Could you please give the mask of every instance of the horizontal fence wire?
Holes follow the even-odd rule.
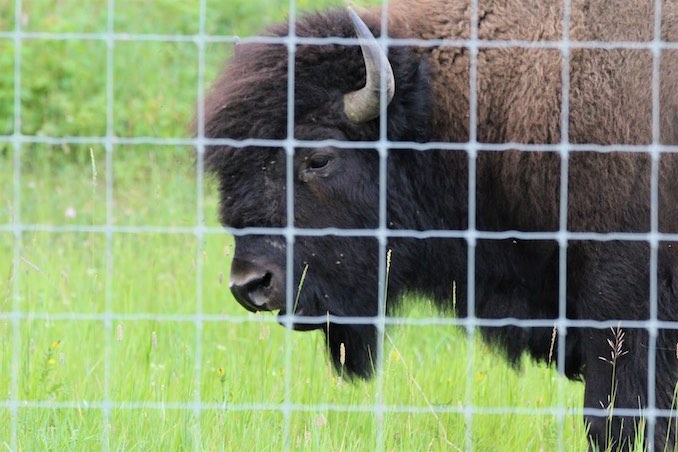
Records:
[[[649,320],[589,320],[567,319],[523,319],[511,317],[497,318],[481,318],[471,319],[467,318],[423,317],[415,318],[388,316],[382,320],[378,317],[359,317],[330,315],[324,316],[283,315],[275,316],[236,315],[220,314],[164,314],[148,312],[122,313],[111,312],[105,313],[50,312],[20,312],[0,313],[0,319],[17,319],[50,321],[63,320],[79,320],[102,321],[109,319],[138,321],[155,320],[166,322],[208,323],[212,322],[274,324],[280,323],[285,324],[292,322],[323,325],[329,322],[338,324],[377,325],[382,322],[386,325],[400,325],[427,326],[431,325],[469,327],[495,327],[516,326],[524,328],[553,328],[561,324],[566,327],[600,329],[621,328],[648,328]],[[678,322],[656,320],[655,324],[659,329],[678,330]]]
[[[322,237],[326,236],[347,237],[375,237],[381,233],[384,238],[441,239],[488,240],[504,240],[513,239],[527,241],[594,241],[601,242],[620,241],[643,242],[674,242],[678,240],[678,233],[654,233],[612,232],[608,233],[586,232],[569,232],[562,234],[558,232],[485,231],[455,230],[427,230],[389,229],[381,232],[377,229],[301,228],[294,228],[296,237]],[[199,226],[195,227],[185,226],[119,226],[28,224],[12,224],[8,225],[0,225],[0,232],[87,233],[148,234],[189,235],[203,236],[229,234],[235,236],[260,235],[276,235],[284,237],[287,233],[285,228],[250,227],[246,228],[215,227]]]
[[[590,41],[536,40],[532,41],[522,40],[487,40],[479,38],[473,39],[409,39],[389,37],[383,38],[378,40],[392,47],[472,47],[494,49],[519,48],[532,49],[550,49],[559,50],[565,47],[572,49],[635,50],[678,50],[678,42],[654,41]],[[241,37],[234,35],[151,34],[117,33],[27,32],[0,32],[0,39],[11,40],[45,40],[56,41],[65,40],[139,42],[170,42],[217,44],[268,44],[289,45],[290,37],[262,36]],[[328,37],[312,37],[294,36],[294,42],[298,45],[358,45],[360,41],[356,38]]]
[[[97,33],[58,33],[21,30],[22,1],[15,0],[15,30],[0,32],[0,39],[14,42],[14,134],[0,136],[0,141],[13,147],[13,210],[10,223],[0,224],[0,232],[13,233],[12,311],[0,313],[0,320],[12,321],[10,397],[0,401],[0,408],[11,410],[11,449],[18,449],[18,411],[25,409],[76,409],[101,410],[104,421],[103,450],[110,448],[108,425],[112,410],[192,410],[198,422],[193,432],[196,450],[201,447],[200,415],[206,411],[278,411],[283,413],[285,450],[290,450],[292,412],[334,411],[376,414],[378,422],[376,450],[385,450],[384,413],[445,413],[465,416],[466,426],[465,450],[473,450],[472,422],[474,414],[556,416],[559,427],[559,451],[564,449],[562,429],[564,416],[608,416],[610,411],[600,408],[565,408],[563,394],[559,386],[558,406],[537,408],[476,406],[472,400],[473,338],[478,327],[553,328],[558,334],[558,371],[564,373],[565,342],[568,328],[634,328],[647,330],[650,337],[648,348],[649,374],[648,406],[641,410],[648,420],[648,439],[652,440],[657,416],[676,416],[674,411],[656,409],[654,396],[656,337],[659,329],[678,330],[678,322],[657,319],[657,247],[662,242],[678,242],[678,233],[665,233],[658,230],[658,169],[660,156],[678,153],[678,145],[659,144],[659,70],[661,51],[678,51],[678,42],[661,41],[661,0],[655,0],[655,33],[652,41],[580,41],[569,38],[569,0],[563,0],[564,8],[562,40],[487,40],[478,38],[478,0],[471,0],[471,39],[404,39],[388,37],[387,1],[382,8],[382,34],[376,38],[383,47],[462,47],[470,51],[470,138],[468,142],[412,142],[387,140],[385,95],[382,91],[379,140],[372,141],[304,140],[294,137],[294,102],[288,102],[286,139],[213,139],[204,137],[205,57],[208,45],[272,44],[288,47],[288,99],[294,99],[295,53],[297,46],[359,45],[358,38],[320,38],[295,36],[296,1],[289,1],[291,35],[285,37],[217,35],[206,33],[207,0],[201,0],[198,34],[140,34],[115,32],[113,24],[115,0],[108,0],[107,32]],[[378,351],[384,352],[384,327],[401,325],[422,326],[454,326],[466,329],[469,339],[466,397],[463,404],[418,406],[388,404],[383,399],[384,374],[379,372],[374,404],[360,405],[318,403],[301,404],[291,401],[293,354],[290,328],[285,331],[285,394],[283,402],[247,403],[210,403],[202,400],[200,384],[203,361],[202,339],[205,323],[230,323],[335,324],[375,325],[379,331]],[[291,312],[294,298],[292,269],[295,237],[369,237],[379,241],[379,314],[375,317],[326,316],[314,317],[294,315],[268,316],[209,314],[203,312],[203,272],[201,256],[206,236],[223,234],[242,235],[278,235],[286,239],[287,312]],[[106,44],[106,136],[39,136],[22,134],[21,118],[22,42],[31,40],[62,41],[100,41]],[[514,48],[559,51],[564,61],[562,69],[561,143],[485,143],[477,141],[477,56],[479,49],[509,49]],[[645,144],[574,144],[569,142],[569,57],[573,49],[645,50],[653,54],[653,140]],[[149,136],[129,137],[116,136],[113,127],[114,117],[113,64],[117,42],[195,43],[199,61],[196,94],[198,102],[196,137],[174,138]],[[378,151],[380,160],[379,187],[379,227],[370,229],[302,228],[294,226],[293,156],[296,148],[320,148],[329,146],[342,149]],[[19,398],[20,328],[23,320],[47,321],[68,320],[103,322],[106,330],[104,388],[101,401],[32,401]],[[475,223],[475,162],[479,153],[508,151],[559,153],[561,160],[560,217],[558,230],[548,232],[478,230]],[[24,234],[31,232],[101,234],[106,237],[106,299],[103,312],[54,312],[21,310],[20,281],[21,250]],[[110,391],[111,332],[115,321],[193,322],[196,333],[193,401],[187,402],[160,402],[112,399]],[[106,224],[36,224],[22,221],[21,172],[22,148],[32,145],[86,145],[106,147]],[[608,153],[613,152],[640,153],[652,155],[651,223],[649,232],[580,232],[567,230],[568,163],[570,155],[584,152]],[[113,237],[120,234],[160,234],[193,235],[198,239],[194,314],[118,313],[112,309]],[[205,171],[204,152],[210,146],[281,148],[286,152],[287,225],[279,228],[254,227],[238,229],[206,226],[203,198]],[[475,247],[478,240],[509,240],[556,241],[559,246],[559,317],[551,319],[478,318],[475,311]],[[116,146],[192,147],[196,153],[197,223],[193,226],[117,225],[114,220],[112,179]],[[648,243],[650,250],[650,320],[583,320],[566,318],[567,279],[566,266],[568,244],[573,241],[628,241]],[[469,228],[461,230],[417,230],[388,228],[386,218],[386,165],[391,149],[418,152],[440,151],[463,152],[469,156]],[[385,298],[387,243],[392,238],[464,240],[468,245],[468,316],[463,318],[445,317],[410,318],[386,315]],[[615,408],[615,415],[638,416],[639,409]]]
[[[281,412],[285,410],[306,412],[327,411],[354,413],[374,413],[375,409],[374,405],[316,403],[308,404],[290,403],[286,405],[279,403],[235,403],[185,402],[111,401],[107,402],[93,401],[18,401],[0,401],[0,408],[27,409],[46,409],[131,410],[152,409],[150,410],[205,411],[276,411]],[[511,414],[529,416],[608,416],[610,411],[600,408],[573,408],[553,407],[534,408],[522,407],[495,407],[463,406],[451,404],[426,406],[384,404],[381,408],[385,413],[438,414],[448,414],[507,415]],[[642,414],[648,416],[673,416],[673,411],[657,409],[651,410],[644,408]],[[614,413],[623,416],[639,416],[641,409],[615,408]]]
[[[22,135],[0,135],[0,143],[39,144],[56,146],[69,145],[106,145],[107,143],[118,146],[125,145],[183,146],[192,147],[225,146],[237,148],[255,147],[268,148],[291,146],[297,148],[314,148],[335,147],[341,149],[373,151],[380,141],[303,140],[299,139],[249,139],[209,138],[199,139],[185,138],[119,137],[113,136],[109,139],[105,137],[53,137]],[[480,152],[504,152],[509,151],[558,153],[562,151],[562,144],[552,144],[498,143],[438,142],[432,141],[428,142],[388,141],[386,146],[390,150],[438,151],[460,151],[469,152],[472,148]],[[619,144],[604,145],[594,144],[567,144],[568,153],[590,152],[603,153],[619,152],[630,153],[646,153],[673,154],[678,153],[678,145],[653,144],[641,145]]]

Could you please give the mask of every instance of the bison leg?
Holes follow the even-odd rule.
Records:
[[[671,413],[669,417],[661,416],[656,419],[655,432],[655,451],[678,451],[678,400],[675,400],[678,396],[678,330],[659,330],[656,348],[657,352],[655,385],[656,389],[656,407],[661,410],[667,410]]]
[[[605,410],[600,413],[585,413],[584,417],[588,428],[588,433],[591,446],[603,450],[633,450],[636,433],[641,427],[641,409],[646,406],[647,390],[647,347],[640,347],[640,344],[647,344],[647,332],[643,330],[620,329],[606,330],[589,329],[584,333],[585,365],[584,377],[585,381],[585,390],[584,407],[590,409]],[[624,415],[616,414],[621,408],[627,411]],[[628,410],[636,411],[639,416],[629,415]]]
[[[602,450],[634,450],[637,434],[643,434],[646,447],[648,442],[647,432],[642,431],[648,420],[643,418],[643,409],[647,407],[648,379],[648,332],[643,329],[618,329],[608,330],[587,330],[585,334],[586,364],[584,373],[585,381],[585,407],[606,410],[605,415],[585,414],[585,420],[591,445]],[[675,398],[678,379],[678,359],[676,352],[678,341],[678,331],[659,330],[656,346],[655,379],[655,405],[657,409],[671,411],[670,416],[657,416],[654,422],[654,451],[674,451],[677,444],[678,417]],[[627,411],[624,415],[616,414],[621,408]]]

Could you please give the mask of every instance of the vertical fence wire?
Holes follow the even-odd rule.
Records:
[[[569,147],[569,123],[570,65],[570,0],[563,0],[561,50],[561,92],[560,143],[559,153],[560,157],[559,223],[558,239],[559,259],[558,286],[558,318],[556,322],[557,342],[557,368],[559,376],[565,375],[566,346],[567,334],[567,277],[568,217]],[[556,414],[557,424],[558,451],[562,451],[564,447],[563,431],[564,427],[564,416]],[[558,384],[557,394],[558,406],[563,406],[565,398],[563,384]]]
[[[196,209],[197,223],[195,235],[196,241],[196,290],[195,321],[196,335],[194,373],[194,400],[193,415],[195,419],[193,450],[199,451],[203,449],[201,438],[202,434],[202,385],[204,323],[203,316],[205,241],[204,183],[205,121],[205,34],[207,7],[206,0],[200,0],[199,7],[199,24],[196,44],[198,52],[197,71],[197,106],[196,123],[197,133],[195,150],[196,154],[196,190],[197,198]]]
[[[380,452],[385,449],[384,388],[384,365],[386,302],[387,293],[386,292],[388,271],[387,266],[387,240],[386,233],[388,217],[387,208],[388,167],[389,149],[387,123],[388,115],[387,111],[388,103],[386,88],[386,71],[380,64],[379,135],[377,146],[379,162],[378,188],[379,192],[378,217],[378,228],[376,234],[378,242],[377,315],[375,327],[377,335],[376,353],[377,357],[377,378],[375,394],[376,451]],[[388,52],[388,0],[383,0],[380,13],[380,35],[378,39],[384,52]]]
[[[649,306],[648,339],[648,359],[647,386],[648,390],[647,407],[647,442],[650,452],[654,449],[656,422],[656,399],[655,395],[656,383],[656,367],[658,303],[658,254],[659,242],[658,238],[659,226],[659,167],[661,155],[659,151],[660,137],[660,72],[661,44],[662,0],[655,0],[654,5],[652,53],[652,131],[650,193],[651,197],[650,202],[650,269]]]
[[[11,433],[10,446],[15,451],[18,445],[19,405],[19,373],[21,338],[21,324],[20,277],[19,267],[20,263],[22,242],[21,213],[21,155],[22,151],[21,134],[21,68],[22,60],[21,56],[22,48],[21,36],[22,16],[22,0],[15,0],[14,49],[14,91],[13,95],[14,109],[12,144],[14,154],[13,159],[13,208],[11,221],[13,233],[12,281],[12,360],[10,398]]]
[[[285,352],[284,399],[282,405],[284,450],[289,451],[291,447],[292,401],[291,395],[292,387],[292,328],[294,320],[294,255],[295,233],[294,194],[294,162],[295,150],[293,142],[295,135],[295,62],[297,41],[296,30],[296,0],[289,0],[287,48],[287,107],[285,151],[286,173],[286,225],[285,229],[286,249],[286,300],[285,305],[286,319],[284,323],[285,327]]]
[[[104,146],[106,163],[105,172],[105,198],[106,214],[105,237],[105,288],[104,329],[104,351],[105,355],[104,364],[103,401],[102,418],[103,424],[102,449],[108,451],[110,447],[111,405],[111,368],[113,321],[111,317],[113,310],[114,261],[113,254],[113,236],[112,227],[114,220],[113,167],[114,163],[114,147],[113,143],[114,129],[114,57],[115,47],[114,32],[115,0],[107,0],[107,22],[105,38],[106,50],[106,133]]]
[[[468,214],[467,237],[467,322],[466,326],[467,340],[467,363],[464,411],[466,428],[465,429],[465,447],[467,451],[473,451],[473,377],[475,349],[476,319],[476,268],[477,231],[476,224],[477,203],[476,194],[478,145],[477,132],[478,100],[478,51],[479,11],[479,0],[472,0],[471,5],[469,23],[470,34],[468,43],[469,55],[469,128],[467,153],[468,157]]]

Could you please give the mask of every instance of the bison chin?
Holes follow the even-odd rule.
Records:
[[[325,326],[319,321],[325,319],[325,316],[319,317],[321,316],[317,316],[318,322],[308,323],[304,323],[297,319],[300,316],[305,316],[303,309],[297,309],[295,313],[294,317],[287,319],[285,308],[279,310],[277,320],[279,324],[285,327],[289,327],[296,331],[308,331],[320,329]]]
[[[237,302],[251,312],[278,312],[277,320],[281,325],[298,331],[321,330],[325,333],[327,348],[338,373],[349,378],[369,378],[374,372],[376,365],[377,339],[377,329],[374,324],[337,323],[329,321],[328,314],[342,318],[355,317],[373,319],[377,312],[377,307],[368,301],[378,294],[365,294],[366,298],[356,300],[352,291],[346,292],[346,287],[377,287],[371,272],[341,273],[345,278],[338,278],[333,272],[329,275],[322,273],[324,258],[318,258],[320,262],[311,262],[311,267],[319,270],[301,282],[302,268],[296,268],[297,281],[295,287],[304,287],[293,301],[294,309],[289,310],[285,280],[284,257],[282,246],[274,247],[278,252],[272,254],[270,243],[278,243],[276,238],[266,237],[246,237],[236,237],[236,252],[231,264],[229,287]],[[314,256],[325,256],[331,253],[325,249],[337,246],[337,239],[305,242],[315,246],[307,254]],[[349,260],[351,246],[343,246],[345,259]],[[370,248],[359,241],[361,251]],[[341,243],[355,246],[356,240]],[[326,294],[342,294],[332,299]],[[356,273],[363,279],[355,277]],[[300,257],[297,261],[305,261]],[[346,279],[347,275],[353,278]]]
[[[356,377],[366,379],[370,378],[376,369],[377,357],[377,328],[373,325],[359,325],[330,323],[323,326],[330,355],[336,370],[341,375],[351,379]]]

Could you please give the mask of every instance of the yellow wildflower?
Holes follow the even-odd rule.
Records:
[[[396,350],[392,350],[391,353],[391,360],[395,361],[395,362],[399,361],[399,355]]]

